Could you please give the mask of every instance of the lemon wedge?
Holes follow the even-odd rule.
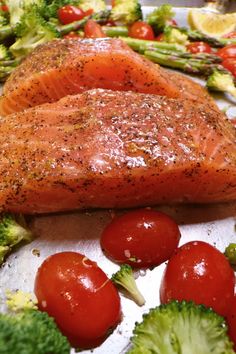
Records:
[[[189,11],[188,16],[188,22],[191,28],[199,31],[206,35],[218,38],[223,36],[231,32],[236,30],[236,13],[223,14],[219,14],[203,11],[198,9],[194,9]]]

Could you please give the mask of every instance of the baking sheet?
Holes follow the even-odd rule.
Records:
[[[33,292],[34,279],[38,268],[46,257],[57,252],[74,250],[84,254],[93,260],[110,276],[119,269],[118,265],[114,264],[103,255],[99,243],[99,237],[106,224],[117,214],[123,211],[107,210],[73,212],[64,214],[29,217],[30,226],[37,237],[33,242],[19,249],[9,256],[5,264],[0,270],[0,299],[3,299],[6,289],[14,290],[19,289],[26,291]],[[236,242],[236,233],[235,229],[236,217],[236,203],[216,205],[199,205],[161,206],[155,208],[173,217],[180,226],[181,236],[180,245],[192,240],[205,240],[223,251],[229,242]],[[108,354],[122,354],[126,351],[135,321],[140,321],[143,313],[159,304],[159,286],[165,264],[150,270],[141,270],[136,273],[138,285],[146,300],[146,304],[140,308],[135,303],[121,295],[123,319],[113,333],[102,345],[92,351],[88,350],[81,353]],[[236,113],[235,102],[231,101],[225,97],[217,96],[217,101],[220,107],[225,109],[233,117]],[[186,16],[188,9],[176,9],[176,18],[179,24],[186,25]],[[143,11],[147,12],[149,8],[145,7]],[[33,251],[39,249],[39,254]]]

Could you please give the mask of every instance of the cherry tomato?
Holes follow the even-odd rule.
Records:
[[[172,254],[178,245],[180,237],[180,232],[177,224],[167,215],[153,210],[141,209],[135,211],[131,211],[123,215],[112,220],[104,230],[101,237],[101,247],[108,256],[119,263],[127,263],[133,266],[138,267],[158,265],[167,260]]]
[[[225,38],[236,38],[236,32],[234,31],[232,32],[231,32],[223,36]]]
[[[8,6],[6,5],[1,5],[0,7],[1,11],[8,12],[9,10]]]
[[[164,33],[162,33],[158,35],[155,39],[157,41],[165,41],[165,37]]]
[[[63,36],[63,38],[69,38],[67,39],[72,38],[81,38],[81,36],[75,32],[73,31],[71,31],[71,32]]]
[[[83,19],[86,15],[86,14],[83,10],[78,7],[71,5],[65,5],[58,10],[58,15],[59,21],[63,24],[68,24],[75,21]]]
[[[220,64],[222,65],[228,70],[236,77],[236,57],[234,58],[230,58],[223,60],[224,61]]]
[[[84,31],[86,39],[87,38],[101,38],[106,37],[106,36],[103,31],[101,26],[95,21],[91,19],[87,21],[84,27]]]
[[[35,293],[41,310],[46,312],[53,317],[61,330],[68,338],[73,346],[83,348],[89,348],[100,344],[117,324],[120,320],[120,299],[116,288],[103,271],[96,264],[79,253],[73,252],[61,252],[53,255],[47,258],[42,264],[38,270],[35,281]]]
[[[133,38],[149,40],[154,40],[155,38],[155,36],[152,27],[148,24],[142,21],[137,21],[130,26],[129,31],[129,36]]]
[[[221,57],[223,59],[232,58],[236,58],[236,44],[230,44],[232,45],[228,45],[222,48],[217,51],[217,55]]]
[[[234,344],[234,349],[236,352],[236,295],[235,295],[228,314],[227,314],[226,318],[228,326],[228,332],[230,337]]]
[[[221,315],[226,315],[232,303],[234,294],[234,273],[228,261],[224,255],[214,247],[205,242],[197,241],[187,243],[178,249],[170,259],[165,270],[162,280],[160,290],[160,299],[162,303],[166,303],[173,299],[180,300],[191,300],[198,304],[203,304],[208,307],[212,307],[215,311]]]
[[[85,11],[85,16],[91,16],[94,12],[94,10],[93,9],[89,9]]]
[[[212,48],[211,47],[208,43],[202,42],[193,42],[187,45],[187,50],[192,53],[194,54],[199,53],[210,53],[212,52]]]

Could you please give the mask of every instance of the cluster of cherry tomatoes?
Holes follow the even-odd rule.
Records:
[[[163,213],[149,209],[139,209],[114,218],[103,231],[100,241],[101,247],[104,252],[109,258],[117,263],[128,263],[135,268],[152,267],[157,266],[168,260],[166,268],[161,282],[160,291],[156,296],[162,303],[166,303],[174,299],[179,300],[191,300],[198,304],[203,304],[214,309],[217,313],[225,317],[228,323],[230,336],[236,344],[236,298],[234,294],[235,277],[234,272],[224,254],[208,243],[200,241],[190,242],[178,247],[181,235],[178,226],[172,218]],[[63,252],[54,255],[45,260],[38,270],[35,282],[35,293],[38,299],[40,309],[54,317],[59,327],[68,338],[74,347],[85,348],[90,348],[101,344],[114,327],[121,321],[121,310],[120,299],[117,290],[111,281],[95,262],[78,253],[72,252]]]

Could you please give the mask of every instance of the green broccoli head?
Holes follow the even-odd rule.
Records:
[[[134,22],[139,20],[142,19],[142,13],[141,6],[137,0],[115,0],[115,3],[111,11],[111,20],[123,23],[128,25],[133,23]]]
[[[113,274],[111,279],[115,285],[121,286],[121,287],[125,289],[135,302],[140,306],[144,305],[145,301],[145,300],[137,287],[136,283],[131,266],[125,264],[121,265],[120,270]]]
[[[188,36],[180,30],[176,28],[174,28],[170,26],[166,26],[164,29],[164,33],[165,39],[166,42],[171,43],[183,45],[187,45],[189,43],[188,38]]]
[[[230,94],[234,97],[236,98],[236,88],[234,82],[233,76],[228,72],[224,71],[214,70],[212,74],[208,77],[206,85],[209,90],[226,92]]]
[[[66,338],[61,333],[57,327],[53,319],[43,312],[37,310],[29,309],[15,314],[0,314],[0,354],[18,353],[37,354],[70,354],[70,346]]]
[[[165,26],[167,25],[169,20],[170,20],[174,17],[175,13],[174,13],[171,5],[167,4],[164,4],[162,5],[154,10],[154,11],[147,15],[146,21],[154,30],[156,34],[157,34],[163,31]]]
[[[94,12],[98,12],[105,11],[107,7],[106,8],[106,4],[104,0],[79,0],[78,5],[82,10],[86,11],[93,8]]]
[[[17,39],[13,45],[10,48],[11,53],[17,58],[23,58],[34,49],[38,46],[60,36],[55,26],[45,20],[40,14],[37,7],[32,6],[30,10],[29,10],[23,14],[20,21],[15,28],[15,32]]]
[[[181,302],[173,301],[165,305],[161,305],[149,311],[149,313],[144,315],[142,323],[136,323],[131,341],[133,346],[128,354],[178,354],[180,353],[185,354],[207,353],[222,354],[234,354],[233,346],[227,334],[227,327],[223,317],[219,316],[212,310],[201,305],[196,305],[192,302]]]
[[[4,214],[0,220],[0,265],[4,260],[5,256],[11,251],[14,246],[18,244],[22,241],[26,241],[28,242],[32,240],[32,232],[24,225],[20,223],[19,222],[12,214]]]
[[[37,6],[39,7],[44,6],[44,0],[5,0],[6,5],[8,6],[10,19],[10,24],[13,26],[17,25],[25,11],[27,11],[27,9],[30,9],[32,5]]]

